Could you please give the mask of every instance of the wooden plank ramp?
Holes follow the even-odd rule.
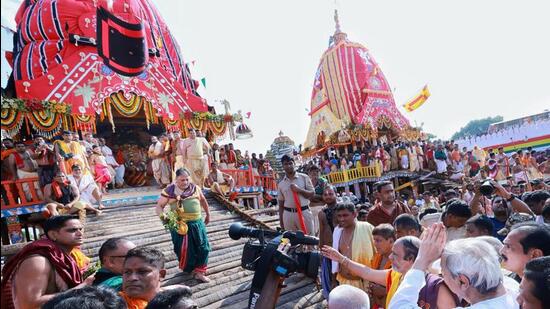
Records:
[[[166,258],[167,277],[162,285],[183,284],[190,286],[193,291],[193,298],[200,308],[246,308],[251,280],[253,276],[253,272],[241,268],[240,261],[243,247],[246,239],[236,241],[229,238],[228,233],[229,226],[235,222],[240,222],[246,225],[250,225],[250,220],[245,220],[243,213],[232,211],[215,199],[211,193],[204,191],[210,206],[211,222],[207,227],[208,235],[212,249],[210,254],[207,274],[212,281],[208,283],[201,283],[179,270],[169,234],[162,225],[154,211],[155,204],[150,199],[142,202],[138,201],[109,205],[101,217],[88,215],[85,230],[85,242],[82,247],[83,252],[91,258],[93,262],[97,261],[98,250],[104,241],[112,237],[124,237],[129,239],[139,246],[151,246],[160,250],[165,254]],[[284,281],[287,285],[282,291],[276,308],[326,308],[326,303],[317,287],[312,280],[300,274],[296,274]],[[275,209],[243,211],[249,216],[264,223],[273,228],[278,227],[278,217]],[[138,193],[126,190],[115,194],[120,195],[128,194],[134,195]],[[150,195],[159,191],[146,191],[140,190],[139,194]]]

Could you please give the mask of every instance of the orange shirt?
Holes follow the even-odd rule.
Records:
[[[125,300],[128,309],[145,309],[148,304],[148,301],[138,298],[133,298],[127,295],[125,292],[122,291],[118,294]]]

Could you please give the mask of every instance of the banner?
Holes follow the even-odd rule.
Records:
[[[425,103],[425,101],[429,98],[430,94],[429,90],[427,85],[423,87],[423,88],[416,96],[403,105],[404,108],[409,112],[411,112],[415,110]]]

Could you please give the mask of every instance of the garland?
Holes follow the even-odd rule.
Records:
[[[49,101],[34,99],[30,99],[8,98],[1,97],[1,109],[11,109],[20,112],[48,111],[53,113],[57,113],[67,115],[71,115],[71,104],[54,101]]]
[[[225,122],[221,121],[220,122],[214,121],[212,121],[208,123],[208,127],[212,132],[213,134],[217,136],[221,136],[224,135],[227,129],[227,126]]]
[[[7,109],[1,108],[1,128],[6,131],[9,136],[12,136],[18,133],[20,130],[24,120],[24,113],[15,111],[14,109]]]

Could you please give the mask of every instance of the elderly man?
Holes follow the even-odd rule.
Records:
[[[519,308],[518,304],[511,293],[508,293],[503,284],[503,276],[501,272],[498,256],[493,247],[483,240],[475,238],[461,239],[446,243],[446,232],[444,227],[440,222],[431,226],[423,236],[417,257],[411,269],[404,277],[389,305],[388,309],[415,308],[421,308],[417,306],[418,298],[418,292],[426,285],[425,274],[432,263],[441,256],[442,273],[445,283],[454,294],[471,304],[470,308],[508,308],[515,309]]]
[[[136,247],[134,243],[127,239],[121,238],[111,238],[105,241],[99,250],[98,256],[101,263],[101,268],[96,273],[93,285],[109,287],[118,292],[122,290],[122,274],[124,265],[124,261],[129,250],[130,250]]]
[[[370,309],[370,300],[368,294],[362,290],[352,286],[348,285],[340,285],[331,291],[328,302],[328,309]]]
[[[104,209],[102,202],[102,197],[101,192],[96,183],[92,175],[88,174],[83,174],[80,165],[72,165],[72,174],[67,176],[67,178],[74,187],[78,188],[79,193],[81,202],[89,204],[91,206],[96,203],[98,204],[98,209]]]
[[[395,292],[401,284],[403,278],[411,269],[418,254],[420,244],[420,240],[413,236],[406,236],[398,239],[394,242],[390,258],[392,265],[392,269],[377,270],[365,265],[353,261],[341,254],[336,250],[326,245],[322,249],[323,256],[327,257],[339,263],[340,267],[345,267],[351,273],[373,283],[386,287],[387,293],[385,308],[387,308],[395,294]],[[426,308],[451,308],[456,306],[455,299],[441,278],[433,274],[428,274],[424,273],[424,281],[429,283],[424,287],[420,287],[416,292],[416,303]]]
[[[56,216],[48,219],[44,224],[44,232],[46,237],[28,244],[5,264],[2,271],[2,281],[1,285],[2,293],[1,308],[39,308],[51,299],[58,293],[73,288],[80,288],[91,284],[94,279],[93,275],[83,280],[81,271],[71,254],[72,251],[83,243],[83,226],[76,216]]]

